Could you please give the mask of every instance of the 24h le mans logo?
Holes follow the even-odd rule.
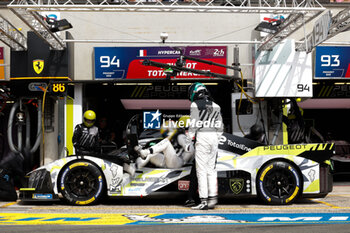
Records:
[[[36,73],[39,74],[41,73],[44,67],[44,60],[38,59],[34,60],[33,61],[33,68]]]
[[[238,178],[234,178],[236,179],[230,179],[230,187],[231,191],[235,194],[239,194],[242,190],[244,185],[244,179]]]

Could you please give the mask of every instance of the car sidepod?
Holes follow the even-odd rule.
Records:
[[[108,196],[146,196],[170,184],[175,184],[176,182],[189,176],[191,169],[191,165],[177,169],[153,168],[149,168],[145,167],[136,171],[134,177],[123,171],[123,167],[120,165],[107,160],[91,156],[71,156],[57,160],[47,165],[41,167],[33,171],[29,175],[29,184],[27,188],[21,190],[21,200],[25,201],[32,200],[47,199],[57,200],[60,195],[70,204],[79,205],[88,205],[96,203],[102,198],[104,193]]]
[[[257,195],[266,202],[272,204],[288,204],[293,202],[301,195],[306,196],[321,197],[332,191],[332,178],[327,160],[332,156],[333,150],[333,144],[296,144],[293,145],[258,146],[243,154],[231,153],[226,151],[220,150],[218,156],[217,164],[219,191],[220,194],[240,195]]]
[[[109,190],[108,195],[111,196],[146,196],[154,192],[159,190],[164,187],[189,176],[191,170],[191,166],[188,166],[177,169],[155,168],[149,168],[145,167],[136,171],[135,177],[131,177],[127,174],[124,174],[123,182],[120,184],[116,190]]]

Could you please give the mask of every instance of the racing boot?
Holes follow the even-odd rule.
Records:
[[[142,159],[146,159],[147,157],[150,153],[149,149],[144,150],[143,151],[141,146],[135,146],[134,149],[140,156]]]
[[[191,199],[189,199],[185,201],[184,206],[187,207],[192,207],[196,205],[196,204],[195,200]]]
[[[201,198],[201,203],[198,205],[191,208],[191,209],[196,210],[208,210],[208,199],[206,198]]]
[[[217,196],[210,197],[209,195],[208,200],[208,209],[214,209],[216,204],[218,203],[218,199]]]

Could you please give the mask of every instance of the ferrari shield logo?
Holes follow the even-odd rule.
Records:
[[[244,185],[244,179],[238,178],[234,178],[236,179],[230,179],[230,182],[229,183],[231,191],[235,194],[239,194],[242,190]]]
[[[33,61],[33,68],[36,73],[39,74],[41,73],[44,67],[44,60],[38,59],[34,60]]]

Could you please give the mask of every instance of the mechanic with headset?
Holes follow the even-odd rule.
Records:
[[[214,209],[217,202],[218,189],[217,186],[217,171],[215,170],[219,139],[223,131],[223,125],[220,106],[215,103],[211,97],[205,85],[197,82],[191,85],[188,92],[191,103],[190,115],[191,117],[190,122],[188,144],[189,145],[192,140],[195,140],[195,154],[196,172],[198,180],[198,186],[199,196],[201,201],[199,205],[191,207],[193,208],[191,209],[200,210]]]
[[[159,142],[149,148],[142,150],[140,146],[136,146],[135,149],[140,156],[136,161],[137,167],[140,168],[146,165],[149,161],[158,167],[175,168],[179,168],[186,164],[193,159],[194,153],[194,148],[192,144],[188,146],[185,152],[185,148],[187,145],[186,127],[188,126],[188,121],[190,117],[187,115],[183,115],[178,121],[174,130],[172,127],[172,124],[168,122],[168,125],[163,125],[161,129],[161,133],[165,138]]]
[[[91,110],[86,110],[83,116],[83,123],[76,125],[75,129],[74,130],[72,141],[76,152],[76,154],[85,154],[85,155],[98,152],[100,148],[99,143],[99,132],[98,127],[94,126],[95,120],[96,120],[96,116],[95,112]]]

